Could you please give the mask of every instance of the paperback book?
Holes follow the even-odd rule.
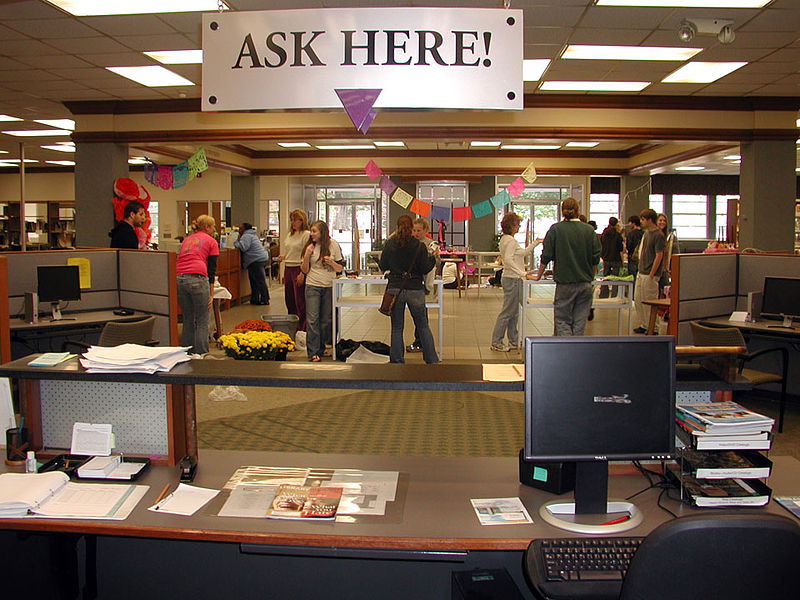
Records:
[[[756,451],[734,451],[730,450],[716,451],[701,451],[689,449],[685,449],[680,456],[683,471],[692,473],[695,478],[702,479],[727,479],[731,478],[750,479],[765,478],[770,476],[771,461]]]
[[[267,518],[302,520],[310,520],[331,519],[335,517],[342,493],[342,488],[334,487],[306,486],[283,484],[278,489],[273,499],[271,507],[267,513]]]
[[[710,434],[727,432],[732,433],[758,433],[771,430],[774,423],[774,419],[756,413],[745,408],[734,402],[710,402],[706,403],[676,403],[677,415],[678,419],[685,422],[694,428],[704,431]]]
[[[755,450],[768,450],[771,446],[770,432],[765,432],[742,434],[729,433],[712,435],[705,432],[693,429],[684,422],[678,419],[676,423],[676,435],[685,447],[694,448],[698,450],[738,450],[742,449]]]
[[[685,472],[680,476],[682,489],[685,500],[689,500],[699,507],[764,506],[769,500],[771,491],[764,483],[757,479],[743,479],[737,478],[705,480],[697,479]]]

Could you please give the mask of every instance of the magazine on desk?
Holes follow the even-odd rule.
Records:
[[[768,450],[771,446],[770,433],[766,432],[743,434],[710,435],[693,429],[684,422],[676,420],[676,437],[683,446],[700,450]]]
[[[341,498],[342,488],[315,486],[301,486],[285,484],[279,487],[273,499],[271,507],[267,512],[267,517],[276,519],[309,520],[316,520],[323,519],[332,520],[335,516]]]
[[[774,423],[773,419],[749,410],[734,402],[709,402],[705,403],[676,403],[676,412],[678,419],[685,422],[692,427],[710,434],[719,433],[758,433],[771,430]]]
[[[698,479],[726,479],[730,478],[755,479],[769,477],[772,463],[769,459],[758,452],[745,450],[739,451],[730,450],[716,451],[702,451],[686,449],[679,454],[684,470],[690,472]]]
[[[757,479],[742,479],[738,478],[722,479],[697,479],[687,473],[680,475],[684,497],[699,507],[763,506],[768,503],[771,491],[764,483]]]

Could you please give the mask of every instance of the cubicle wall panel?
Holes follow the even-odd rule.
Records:
[[[800,256],[786,256],[741,254],[739,258],[739,279],[738,294],[746,299],[747,293],[754,291],[762,292],[764,277],[771,276],[800,277]]]
[[[121,292],[126,291],[140,292],[146,294],[167,295],[169,282],[169,252],[144,252],[132,250],[128,251],[120,250],[119,255],[119,288]],[[167,314],[166,310],[160,312]]]
[[[728,296],[734,296],[736,292],[736,264],[737,254],[699,254],[697,255],[680,255],[679,278],[679,285],[681,308],[681,318],[683,318],[683,303],[687,300]]]
[[[698,300],[680,301],[680,307],[678,329],[676,344],[690,345],[693,343],[689,323],[690,321],[730,315],[735,308],[735,297],[731,296]]]
[[[160,346],[165,346],[176,345],[170,341],[170,323],[168,317],[159,315],[153,315],[156,319],[153,332],[153,339],[158,340]]]
[[[120,306],[152,314],[169,315],[169,298],[165,295],[153,295],[146,293],[133,292],[120,290]]]
[[[71,435],[74,422],[101,423],[111,423],[116,437],[117,449],[126,453],[152,455],[168,455],[167,408],[167,386],[160,384],[145,384],[43,380],[40,384],[40,395],[42,422],[42,442],[46,448],[69,448],[71,444]]]

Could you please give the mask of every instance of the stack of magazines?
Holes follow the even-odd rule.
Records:
[[[734,450],[738,449],[767,450],[771,447],[770,433],[774,424],[774,419],[751,411],[734,402],[709,402],[705,403],[677,403],[676,408],[676,431],[678,438],[685,446],[701,450]]]

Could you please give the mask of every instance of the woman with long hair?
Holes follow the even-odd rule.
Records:
[[[332,305],[332,281],[343,269],[341,262],[343,258],[339,244],[331,238],[327,224],[318,220],[311,224],[309,241],[302,253],[300,268],[305,277],[305,299],[307,336],[306,345],[308,358],[312,362],[319,362],[325,351],[325,343],[331,341]]]
[[[418,334],[424,361],[429,364],[439,362],[432,334],[429,326],[425,304],[424,277],[435,265],[435,254],[429,254],[426,246],[413,235],[413,222],[409,215],[405,214],[398,217],[396,234],[389,238],[384,246],[380,260],[381,271],[388,272],[387,289],[397,297],[391,316],[390,363],[403,363],[405,350],[403,335],[405,308],[407,304]]]
[[[192,225],[193,231],[182,242],[176,261],[177,285],[177,299],[182,312],[183,322],[180,345],[190,347],[190,353],[201,355],[209,352],[209,339],[208,318],[213,289],[219,246],[212,236],[215,230],[215,220],[210,215],[200,215]]]
[[[284,269],[283,278],[285,289],[285,301],[287,312],[298,316],[297,331],[306,331],[305,281],[305,277],[300,268],[302,260],[302,254],[309,242],[308,219],[306,213],[301,209],[294,209],[289,216],[290,222],[289,233],[284,237],[281,248],[282,252],[277,258],[278,262],[283,262]]]
[[[659,294],[660,296],[665,286],[670,285],[671,278],[670,273],[670,262],[672,254],[676,254],[680,253],[678,241],[675,231],[670,229],[668,220],[665,214],[659,213],[657,216],[656,225],[663,234],[665,238],[664,255],[662,263],[663,266],[661,276],[659,280]]]

